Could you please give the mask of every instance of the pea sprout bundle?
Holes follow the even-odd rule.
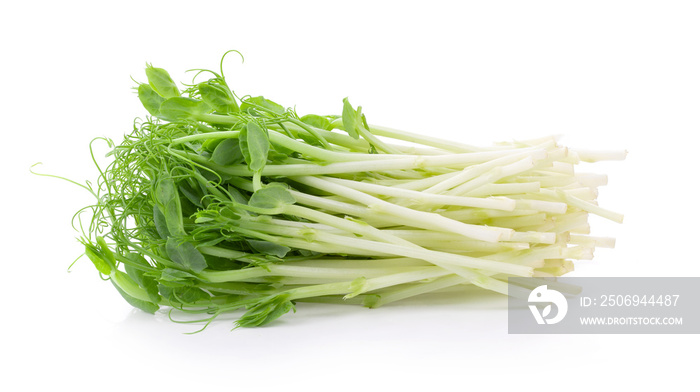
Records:
[[[195,79],[208,76],[207,80],[179,87],[164,69],[147,66],[147,82],[138,84],[138,97],[150,116],[136,121],[133,131],[118,144],[111,144],[110,165],[100,169],[99,181],[83,186],[95,195],[96,203],[86,208],[93,218],[81,233],[86,255],[130,304],[151,314],[163,308],[200,315],[205,327],[221,313],[241,311],[236,327],[262,326],[293,310],[296,302],[311,301],[362,305],[373,308],[407,298],[466,284],[508,295],[507,277],[553,277],[573,271],[575,260],[591,259],[596,247],[614,247],[614,238],[590,236],[589,213],[622,223],[623,216],[597,205],[597,187],[607,184],[606,175],[575,172],[578,163],[624,159],[626,153],[571,150],[552,137],[482,147],[371,125],[361,109],[344,98],[340,115],[301,115],[261,96],[237,96],[227,84],[223,71],[199,70]]]

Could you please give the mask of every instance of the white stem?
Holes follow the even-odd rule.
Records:
[[[572,151],[579,157],[579,159],[585,162],[612,161],[616,161],[625,160],[628,152],[626,150],[606,151],[596,151],[580,149],[576,149]]]
[[[380,212],[400,217],[408,224],[418,227],[441,231],[451,231],[461,234],[467,237],[492,242],[508,239],[512,233],[512,229],[498,228],[467,224],[444,217],[438,214],[414,210],[393,204],[347,187],[316,177],[306,176],[302,177],[292,177],[293,180],[319,189],[346,197],[366,205],[372,210],[378,213]]]
[[[326,180],[332,182],[360,191],[373,194],[405,198],[416,204],[445,205],[481,208],[488,208],[507,211],[512,211],[515,207],[515,201],[504,198],[488,198],[457,196],[451,196],[431,194],[405,189],[384,186],[363,182],[327,177]]]

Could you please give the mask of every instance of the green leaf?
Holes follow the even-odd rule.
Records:
[[[235,113],[239,111],[239,107],[233,96],[233,95],[229,88],[225,85],[210,81],[201,83],[197,87],[203,101],[213,108],[214,110],[223,114]]]
[[[300,138],[305,142],[310,145],[316,146],[323,147],[323,143],[315,136],[311,134],[300,132],[298,135],[299,139]]]
[[[165,268],[161,270],[157,279],[161,284],[170,287],[176,287],[191,286],[195,284],[197,280],[198,280],[196,276],[188,272],[172,268]]]
[[[177,97],[170,98],[161,103],[159,117],[169,121],[186,120],[193,120],[199,115],[210,113],[212,109],[208,104],[203,101],[190,98],[177,96]]]
[[[294,304],[289,300],[290,294],[288,293],[283,293],[265,298],[249,309],[236,323],[238,327],[255,327],[267,324],[292,310],[295,310]]]
[[[105,275],[110,275],[112,272],[114,266],[110,265],[101,254],[101,253],[98,249],[91,245],[85,245],[85,254],[91,261],[99,272]]]
[[[130,260],[132,264],[124,263],[125,272],[141,287],[146,290],[147,293],[152,302],[157,303],[160,301],[160,297],[158,293],[158,284],[155,278],[146,274],[144,270],[136,267],[138,265],[146,268],[150,268],[150,266],[146,260],[140,255],[135,253],[127,253],[126,257]]]
[[[226,139],[216,138],[212,138],[204,141],[201,146],[202,149],[209,152],[213,152],[218,144],[224,140]]]
[[[332,130],[333,128],[330,120],[326,117],[313,114],[309,114],[300,118],[301,121],[311,126],[321,129],[328,130]]]
[[[181,235],[185,234],[181,205],[179,195],[174,181],[171,178],[167,177],[162,179],[157,183],[155,195],[157,204],[164,218],[168,233],[175,236]]]
[[[116,264],[116,260],[114,255],[112,251],[107,244],[103,236],[97,236],[96,241],[100,248],[101,254],[101,255],[110,265],[114,265]]]
[[[230,194],[233,201],[240,204],[247,204],[249,199],[249,198],[244,195],[239,190],[239,189],[234,186],[229,185],[227,188],[228,193]]]
[[[193,244],[187,241],[180,241],[171,237],[166,241],[166,251],[171,261],[187,269],[196,273],[200,272],[207,267],[205,258],[194,246]]]
[[[257,123],[256,121],[250,121],[241,131],[239,135],[239,145],[246,163],[251,171],[257,172],[262,170],[266,163],[270,145],[268,137],[267,130],[263,130]]]
[[[169,287],[161,284],[158,288],[161,295],[165,298],[173,302],[189,304],[204,300],[210,299],[211,297],[208,293],[199,288],[190,286],[186,287]]]
[[[365,277],[359,277],[352,281],[350,287],[351,292],[343,297],[346,299],[352,298],[366,291],[367,291],[368,287],[367,282]]]
[[[143,311],[148,313],[153,314],[159,309],[159,305],[146,301],[132,297],[123,290],[113,281],[112,282],[113,285],[121,295],[130,305]]]
[[[257,116],[266,114],[271,115],[283,115],[286,111],[284,107],[272,101],[268,100],[261,96],[256,97],[252,97],[248,98],[242,102],[240,109],[242,112]]]
[[[239,140],[232,138],[228,138],[223,140],[217,145],[212,154],[211,160],[215,163],[222,166],[227,166],[242,163],[244,160],[243,152],[241,150]]]
[[[367,121],[365,114],[363,113],[361,116],[361,122],[363,127],[367,130],[371,129],[370,128]]]
[[[240,209],[239,209],[234,206],[226,206],[218,210],[218,214],[223,218],[230,220],[237,220],[241,219],[241,213]]]
[[[180,95],[179,89],[166,70],[159,68],[153,67],[149,65],[145,71],[149,84],[156,93],[165,98],[179,97]]]
[[[342,123],[345,130],[349,135],[355,139],[359,139],[359,134],[356,128],[358,124],[357,123],[357,113],[350,103],[347,97],[343,99]]]
[[[155,313],[155,311],[159,309],[159,306],[155,303],[150,302],[149,294],[145,290],[138,286],[136,282],[124,272],[117,270],[111,275],[111,281],[115,287],[126,301],[133,306],[149,313]]]
[[[193,303],[199,301],[210,299],[212,296],[205,291],[199,288],[195,287],[184,287],[176,290],[174,292],[181,301],[187,303]]]
[[[144,107],[151,115],[155,116],[159,116],[160,112],[160,108],[161,104],[166,100],[161,96],[148,84],[140,84],[138,88],[138,97]]]
[[[249,262],[249,266],[260,267],[270,272],[269,265],[272,264],[279,264],[284,263],[283,259],[272,255],[256,254],[252,254],[246,257],[246,262]],[[269,281],[279,282],[282,277],[278,276],[268,276],[263,278],[264,280]]]
[[[254,192],[248,202],[248,205],[253,207],[267,209],[272,209],[286,205],[294,204],[296,201],[288,189],[281,185],[277,185],[277,183],[273,183]]]
[[[204,255],[209,269],[214,270],[224,271],[229,270],[239,269],[248,264],[226,258],[209,255]]]
[[[277,162],[281,162],[287,159],[287,158],[291,155],[280,152],[278,152],[276,148],[271,148],[268,153],[268,161]]]
[[[158,234],[162,239],[166,239],[171,235],[168,229],[164,214],[159,208],[157,204],[153,206],[153,219],[156,230]]]
[[[248,239],[247,242],[255,251],[263,254],[270,255],[281,258],[285,256],[291,249],[288,247],[270,242],[266,241]]]
[[[198,208],[203,208],[202,199],[203,201],[204,196],[201,192],[199,187],[192,187],[189,183],[184,182],[179,185],[179,192],[193,205]],[[183,211],[184,214],[184,208]]]
[[[381,296],[377,294],[368,294],[366,295],[365,295],[362,301],[362,306],[370,308],[375,308],[381,299]]]
[[[135,281],[138,285],[143,287],[144,282],[144,278],[153,279],[149,276],[146,276],[144,270],[152,267],[148,263],[140,254],[129,252],[125,256],[129,261],[129,263],[124,263],[126,273]],[[144,268],[137,268],[142,267]]]
[[[268,159],[274,161],[281,161],[288,158],[288,157],[292,156],[296,153],[294,150],[281,146],[277,145],[277,146],[270,144],[270,150],[268,154]]]

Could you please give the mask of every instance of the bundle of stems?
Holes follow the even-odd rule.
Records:
[[[298,301],[345,303],[373,307],[465,284],[508,295],[508,277],[553,277],[573,270],[573,260],[591,259],[596,247],[614,247],[614,239],[590,236],[589,213],[622,223],[622,215],[600,207],[596,201],[598,187],[607,183],[604,175],[575,172],[578,163],[624,159],[625,152],[576,151],[560,145],[555,137],[503,143],[484,148],[368,124],[362,109],[343,99],[342,115],[301,115],[266,98],[234,95],[221,71],[198,70],[197,77],[208,74],[209,80],[179,87],[164,69],[147,66],[147,83],[138,84],[138,97],[151,116],[135,122],[134,130],[118,145],[111,144],[111,163],[100,170],[97,184],[83,186],[95,195],[97,202],[89,207],[92,219],[80,238],[88,258],[130,304],[152,314],[162,307],[206,315],[199,320],[206,325],[223,312],[245,310],[235,326],[249,327],[267,324],[293,309]]]

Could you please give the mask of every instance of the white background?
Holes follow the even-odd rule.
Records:
[[[96,178],[87,145],[97,135],[118,139],[130,130],[133,118],[145,114],[131,88],[144,79],[145,62],[168,69],[176,80],[189,83],[186,68],[216,68],[222,52],[235,48],[245,55],[244,65],[232,54],[224,64],[227,78],[238,94],[263,95],[303,113],[340,113],[343,96],[364,108],[370,122],[475,144],[556,134],[570,147],[629,150],[628,160],[584,168],[609,174],[609,185],[601,189],[600,204],[626,214],[623,226],[592,218],[593,233],[618,237],[617,249],[599,249],[594,260],[577,264],[576,276],[700,276],[698,252],[697,157],[700,126],[700,9],[697,2],[663,1],[530,1],[454,2],[432,0],[417,2],[204,1],[26,2],[4,5],[0,18],[2,145],[2,222],[0,338],[2,357],[11,363],[0,368],[0,384],[17,384],[8,391],[66,386],[74,390],[182,390],[193,387],[331,390],[467,390],[475,387],[524,389],[609,390],[613,384],[630,390],[673,389],[696,379],[699,335],[508,335],[505,301],[495,296],[462,299],[428,298],[378,309],[306,305],[267,328],[230,331],[231,319],[221,319],[200,335],[184,335],[196,326],[171,323],[163,313],[154,317],[130,308],[84,258],[67,273],[67,267],[82,252],[70,223],[73,213],[93,200],[74,184],[28,174],[30,165],[42,161],[38,170],[82,181]]]

